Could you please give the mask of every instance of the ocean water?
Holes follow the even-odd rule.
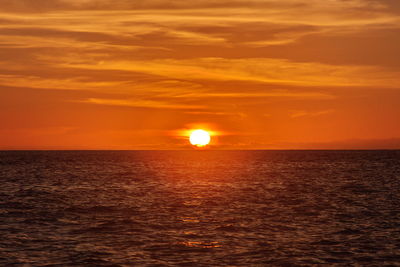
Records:
[[[400,266],[400,151],[85,151],[21,152],[0,152],[0,266],[306,266],[315,265],[334,266]]]

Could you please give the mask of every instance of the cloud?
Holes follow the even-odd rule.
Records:
[[[17,1],[11,0],[2,0],[1,8],[4,10],[18,12],[39,12],[59,10],[158,10],[203,9],[234,8],[261,9],[284,10],[290,9],[295,10],[319,9],[326,10],[364,8],[370,10],[385,10],[385,8],[398,8],[398,3],[394,0],[349,0],[345,1],[339,0],[328,0],[323,2],[316,0],[292,0],[288,1],[266,0],[223,0],[219,1],[205,0],[199,0],[195,2],[190,2],[183,0],[167,1],[169,0],[147,0],[143,1],[115,0],[111,2],[107,0],[41,0],[39,5],[36,0],[21,0]]]
[[[193,109],[203,109],[203,106],[199,106],[179,104],[175,104],[170,102],[164,102],[148,100],[123,99],[106,99],[94,98],[90,98],[79,102],[85,103],[103,105],[117,106],[126,107],[134,107],[147,108],[170,109],[186,109],[184,110]]]
[[[0,75],[0,85],[4,86],[13,87],[26,87],[40,89],[63,90],[78,90],[99,91],[103,91],[113,86],[116,87],[123,87],[125,82],[110,82],[94,81],[86,82],[82,81],[77,77],[73,79],[46,79],[33,76],[2,75]]]
[[[198,93],[194,92],[190,93],[182,93],[184,94],[173,96],[176,98],[183,98],[187,99],[196,98],[214,98],[212,99],[221,98],[228,99],[243,98],[241,99],[248,98],[246,99],[255,98],[289,98],[312,99],[334,99],[335,96],[327,93],[315,92],[306,92],[298,91],[294,92],[279,90],[272,90],[269,92],[234,92],[216,93],[204,92]]]
[[[398,72],[387,72],[381,69],[372,67],[352,66],[337,66],[315,63],[307,63],[291,62],[286,60],[259,58],[237,59],[213,58],[196,58],[198,59],[178,60],[172,59],[137,61],[111,61],[88,64],[84,64],[72,61],[68,63],[60,63],[60,66],[71,68],[106,70],[118,70],[140,72],[148,74],[162,76],[172,79],[194,80],[241,81],[295,85],[322,86],[320,85],[341,86],[374,86],[399,87]]]
[[[213,111],[187,111],[186,114],[204,116],[209,116],[207,115],[214,116],[233,116],[237,117],[242,118],[246,117],[246,114],[242,113],[229,112]]]
[[[391,58],[390,54],[395,55],[398,41],[399,17],[387,11],[387,6],[398,6],[393,2],[388,0],[381,4],[376,1],[362,0],[348,0],[309,1],[301,0],[279,1],[254,0],[250,1],[211,1],[201,0],[195,3],[184,1],[126,1],[122,0],[112,1],[63,1],[59,0],[39,2],[26,0],[16,1],[4,0],[0,5],[3,9],[3,25],[0,29],[0,46],[7,48],[45,48],[59,54],[71,52],[82,55],[94,54],[105,59],[136,59],[214,57],[237,58],[251,58],[258,57],[288,59],[292,61],[315,62],[346,65],[370,64],[383,66],[394,65],[399,61],[395,56]],[[47,10],[43,13],[18,14],[10,10]],[[378,50],[386,51],[383,56],[376,55]],[[369,42],[371,46],[359,46],[365,42]]]
[[[361,65],[378,66],[398,70],[400,69],[400,55],[396,52],[400,44],[400,27],[389,25],[381,25],[376,27],[370,26],[365,28],[339,32],[331,32],[308,35],[298,39],[296,43],[290,43],[281,45],[269,46],[269,51],[264,55],[278,58],[285,57],[297,61],[309,62],[311,61],[334,65],[348,66],[351,65]]]
[[[306,116],[315,117],[323,115],[326,115],[334,112],[334,110],[330,109],[329,110],[315,111],[312,112],[300,110],[295,111],[291,111],[290,113],[290,117],[293,118],[297,118]]]

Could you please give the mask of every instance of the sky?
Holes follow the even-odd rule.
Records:
[[[191,149],[186,134],[192,129],[202,128],[213,133],[210,149],[400,149],[400,1],[396,0],[166,0],[0,0],[0,149]]]

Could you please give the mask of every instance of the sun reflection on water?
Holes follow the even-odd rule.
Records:
[[[183,222],[198,223],[201,221],[197,218],[195,217],[182,217],[181,220]]]

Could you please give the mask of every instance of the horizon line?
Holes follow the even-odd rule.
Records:
[[[201,151],[208,151],[212,152],[223,151],[400,151],[400,148],[361,148],[347,149],[343,148],[343,149],[339,148],[335,149],[324,148],[316,149],[0,149],[0,152],[48,152],[55,151],[53,152],[72,151],[70,152],[79,151],[83,152],[86,151],[90,152],[91,151],[106,152],[110,151],[111,152],[115,151],[116,152],[137,152],[144,151],[142,152],[149,151],[147,152],[156,151],[154,152],[161,151],[185,151],[183,152],[194,151],[198,152]]]

